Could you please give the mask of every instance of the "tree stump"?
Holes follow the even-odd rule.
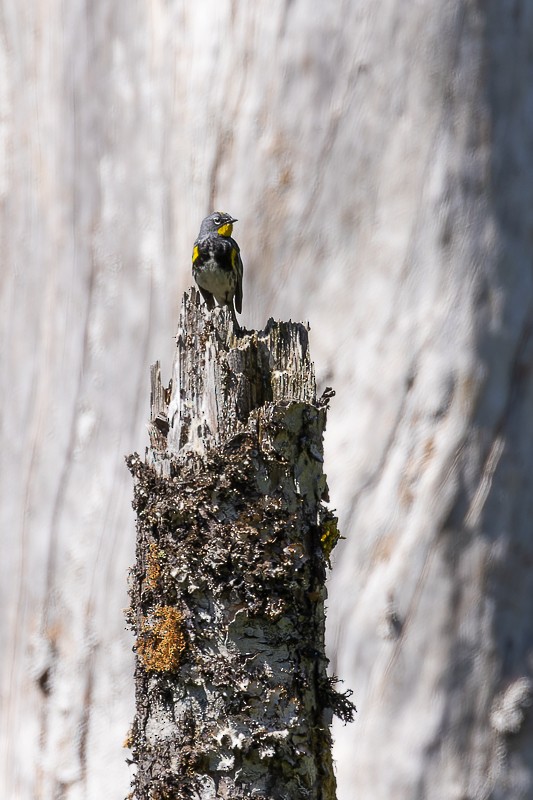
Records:
[[[207,311],[195,289],[183,297],[171,387],[163,389],[158,363],[152,369],[151,444],[144,463],[136,453],[127,460],[135,479],[134,507],[137,513],[136,563],[132,571],[130,620],[136,636],[136,714],[129,743],[137,767],[133,796],[138,800],[240,798],[263,800],[332,800],[335,796],[329,724],[333,712],[349,721],[354,709],[346,694],[334,690],[335,678],[327,677],[324,638],[325,575],[330,553],[338,538],[336,519],[323,503],[328,490],[323,469],[322,440],[330,391],[317,401],[313,365],[309,358],[308,329],[300,324],[269,321],[264,330],[235,337],[227,310]]]

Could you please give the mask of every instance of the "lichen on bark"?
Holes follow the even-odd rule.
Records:
[[[338,532],[333,517],[322,501],[328,489],[323,471],[322,442],[328,401],[317,400],[304,325],[270,322],[265,331],[233,338],[226,310],[207,315],[194,292],[184,298],[168,411],[158,369],[153,370],[151,447],[144,462],[135,454],[127,460],[135,479],[134,507],[137,513],[137,553],[131,581],[131,620],[137,637],[136,714],[130,741],[137,768],[133,789],[136,800],[208,798],[256,798],[260,800],[333,800],[335,793],[329,725],[333,711],[350,720],[354,709],[346,695],[337,694],[327,673],[324,649],[324,611],[326,566]]]

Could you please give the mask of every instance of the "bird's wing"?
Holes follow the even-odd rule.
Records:
[[[235,267],[237,275],[237,280],[235,294],[234,298],[236,311],[241,314],[242,310],[242,291],[243,269],[243,265],[238,245],[236,245],[236,250]]]

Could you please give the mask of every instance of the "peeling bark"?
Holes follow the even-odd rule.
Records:
[[[329,395],[316,399],[313,365],[309,358],[307,329],[302,324],[269,322],[264,331],[234,336],[227,311],[219,309],[209,316],[195,290],[185,295],[180,320],[171,391],[165,396],[157,364],[152,371],[152,407],[151,444],[144,464],[136,454],[127,460],[135,479],[135,507],[138,520],[137,556],[131,583],[131,620],[136,636],[136,715],[130,742],[138,770],[133,787],[136,800],[160,798],[313,798],[331,800],[336,796],[329,726],[333,712],[351,720],[354,709],[347,696],[337,693],[327,675],[324,648],[325,567],[338,536],[335,518],[322,502],[327,490],[323,468],[322,441]]]

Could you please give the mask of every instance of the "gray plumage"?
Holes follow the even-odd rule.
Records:
[[[193,248],[193,276],[210,311],[215,307],[215,301],[221,306],[229,306],[236,331],[240,330],[235,311],[242,313],[242,289],[243,267],[238,244],[231,236],[233,225],[237,220],[224,212],[214,212],[202,221],[199,233]]]

